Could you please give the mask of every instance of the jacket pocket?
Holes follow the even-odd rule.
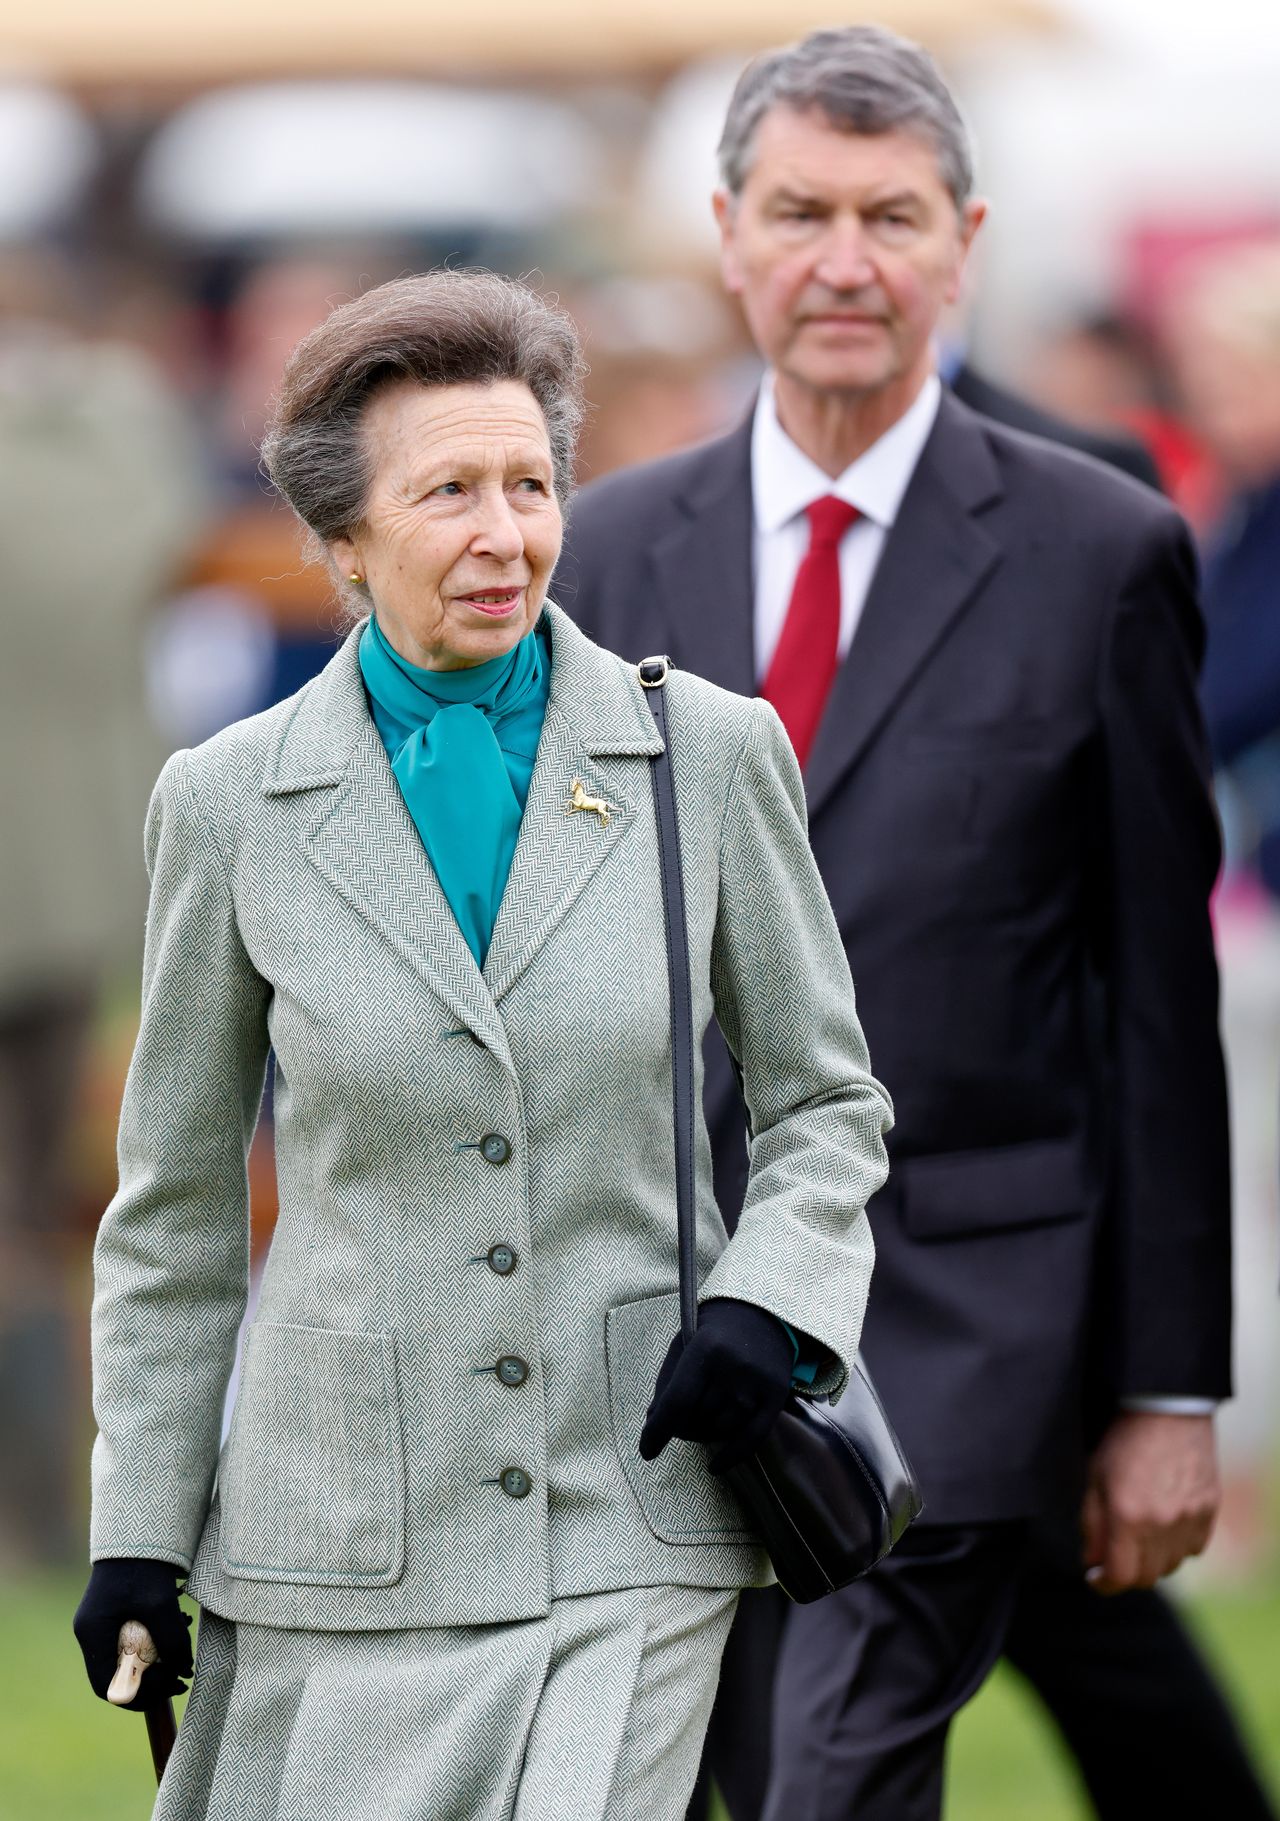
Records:
[[[689,1545],[721,1541],[756,1543],[742,1510],[725,1483],[710,1472],[703,1446],[674,1438],[653,1462],[644,1461],[638,1453],[638,1439],[665,1354],[679,1326],[679,1295],[666,1294],[612,1307],[606,1316],[606,1348],[610,1410],[615,1444],[625,1474],[653,1534],[666,1543]]]
[[[400,1579],[404,1562],[405,1490],[394,1337],[386,1332],[350,1333],[259,1323],[247,1335],[238,1398],[219,1476],[222,1555],[227,1574],[238,1578],[336,1586],[387,1585]]]
[[[962,1152],[917,1156],[893,1162],[889,1181],[896,1187],[904,1232],[916,1240],[953,1239],[1077,1219],[1089,1215],[1096,1203],[1081,1140],[1065,1139]]]

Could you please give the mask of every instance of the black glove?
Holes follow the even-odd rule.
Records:
[[[712,1299],[701,1307],[698,1328],[686,1349],[677,1333],[661,1369],[639,1442],[640,1455],[653,1460],[672,1437],[703,1443],[709,1447],[711,1471],[721,1473],[755,1453],[779,1415],[790,1389],[795,1355],[793,1345],[781,1321],[755,1304],[728,1299]]]
[[[138,1691],[127,1709],[142,1711],[184,1691],[183,1677],[190,1677],[193,1667],[189,1617],[179,1605],[177,1583],[185,1571],[166,1561],[132,1558],[102,1559],[93,1565],[89,1582],[72,1624],[94,1692],[104,1700],[117,1667],[119,1630],[128,1619],[145,1624],[159,1652],[159,1661],[144,1670]]]

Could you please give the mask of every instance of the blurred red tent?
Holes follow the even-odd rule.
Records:
[[[424,6],[421,0],[363,0],[359,7],[328,0],[230,0],[183,7],[161,0],[44,0],[37,7],[9,9],[0,24],[0,63],[17,72],[83,84],[130,82],[186,84],[268,74],[453,73],[544,75],[664,72],[699,56],[728,49],[748,52],[834,22],[829,0],[644,0],[646,4],[602,9],[596,0],[486,0],[469,7]],[[997,34],[1051,33],[1062,29],[1062,16],[1051,0],[875,0],[865,16],[944,50]]]

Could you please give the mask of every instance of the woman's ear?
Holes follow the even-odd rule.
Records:
[[[364,569],[356,546],[349,538],[341,537],[330,541],[327,548],[340,573],[348,580],[364,580]]]

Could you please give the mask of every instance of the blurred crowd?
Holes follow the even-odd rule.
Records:
[[[711,435],[747,409],[758,369],[709,263],[669,260],[619,231],[609,245],[597,225],[557,267],[534,234],[495,246],[467,238],[305,233],[200,253],[155,239],[106,256],[92,234],[33,236],[0,252],[0,532],[5,559],[0,883],[0,1453],[23,1470],[3,1476],[0,1567],[82,1558],[89,1430],[86,1318],[92,1233],[114,1186],[113,1127],[135,1022],[144,888],[140,833],[148,792],[164,754],[289,694],[327,660],[338,629],[328,585],[258,471],[257,440],[287,352],[333,305],[386,278],[451,258],[536,270],[583,324],[592,371],[583,479]],[[1262,229],[1219,240],[1180,263],[1142,313],[1118,299],[1040,326],[1030,355],[988,375],[1080,429],[1138,440],[1201,543],[1208,642],[1202,686],[1228,848],[1217,908],[1236,1158],[1240,1397],[1223,1414],[1228,1486],[1218,1563],[1251,1565],[1263,1545],[1262,1492],[1273,1446],[1280,1016],[1280,237]],[[268,1239],[275,1205],[268,1119],[251,1160],[256,1247]],[[968,336],[959,319],[939,361],[953,371]]]

